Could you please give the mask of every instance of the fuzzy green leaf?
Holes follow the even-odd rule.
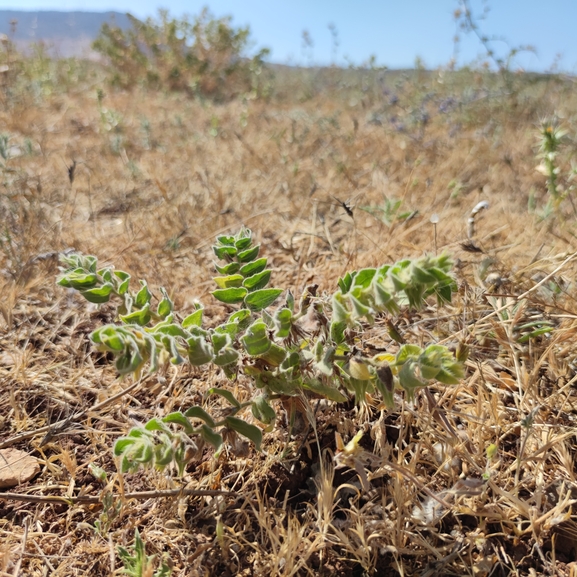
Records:
[[[287,350],[273,342],[266,352],[259,357],[270,365],[275,367],[279,366],[283,362],[287,355]]]
[[[411,269],[411,273],[413,281],[418,283],[427,285],[436,283],[436,277],[427,270],[426,270],[415,263],[412,263]]]
[[[242,302],[245,297],[247,296],[248,292],[246,288],[239,287],[237,288],[217,289],[211,293],[216,299],[224,303],[229,304],[234,304]]]
[[[263,258],[258,259],[242,266],[239,271],[244,277],[249,277],[259,273],[265,269],[267,265],[267,259],[263,257]]]
[[[150,306],[147,302],[141,310],[137,310],[133,312],[126,315],[119,315],[120,319],[127,324],[132,324],[134,323],[143,326],[147,325],[151,319]]]
[[[211,362],[214,358],[214,352],[211,344],[207,342],[203,336],[198,335],[194,335],[186,340],[188,347],[188,357],[191,364],[195,366],[200,366]]]
[[[106,283],[100,287],[96,287],[91,289],[81,291],[82,296],[87,300],[92,303],[99,304],[107,302],[110,300],[110,296],[113,289],[112,284]]]
[[[238,262],[232,262],[220,267],[218,264],[214,263],[215,268],[219,274],[227,276],[232,275],[238,272],[241,266]]]
[[[349,293],[347,296],[352,306],[353,316],[355,318],[361,318],[369,316],[371,311],[370,307],[366,305],[358,298]]]
[[[247,295],[244,299],[244,303],[250,310],[259,311],[273,304],[282,293],[282,289],[270,288],[272,289],[264,289],[258,290]]]
[[[221,244],[221,245],[230,246],[234,246],[235,244],[235,240],[234,236],[230,236],[222,235],[216,238],[217,242]]]
[[[152,297],[152,294],[148,288],[146,281],[140,280],[142,287],[137,294],[134,301],[135,306],[139,308],[143,308],[144,306],[149,304]]]
[[[268,351],[272,344],[272,342],[268,336],[267,326],[262,320],[258,320],[249,327],[241,340],[248,354],[252,356],[259,356],[264,354]]]
[[[436,288],[436,293],[442,303],[451,303],[452,299],[452,294],[453,290],[452,285],[448,285],[444,286],[440,286]]]
[[[157,309],[157,313],[160,317],[165,318],[172,312],[174,305],[172,301],[169,297],[165,289],[161,286],[160,291],[163,296],[162,300],[159,303]]]
[[[148,431],[161,431],[170,435],[171,433],[170,429],[163,423],[163,420],[156,418],[152,418],[145,424],[144,428]]]
[[[196,326],[200,327],[202,324],[203,308],[199,308],[194,312],[186,317],[182,322],[182,327],[186,329],[187,328],[192,326]]]
[[[276,419],[276,413],[273,409],[268,402],[267,398],[263,395],[254,398],[251,408],[254,417],[261,422],[268,425]]]
[[[211,338],[215,353],[217,353],[226,347],[232,345],[232,340],[230,335],[226,331],[221,329],[223,327],[217,327],[221,330],[212,334]]]
[[[202,407],[198,406],[193,406],[183,413],[185,417],[190,417],[199,419],[203,421],[213,429],[216,425],[214,420]]]
[[[141,351],[139,344],[132,334],[126,334],[124,341],[124,350],[117,358],[115,362],[115,367],[120,374],[127,374],[136,372],[140,369],[144,362],[142,352],[146,352],[146,346],[144,342],[139,343],[141,344],[143,350]]]
[[[423,387],[427,385],[427,382],[424,382],[416,376],[415,372],[416,364],[414,361],[407,361],[402,367],[398,374],[399,384],[408,394],[409,400],[413,398],[415,390]]]
[[[352,287],[368,288],[376,274],[376,269],[372,268],[366,268],[368,269],[363,269],[357,272],[353,279]]]
[[[237,250],[242,251],[246,249],[251,245],[252,241],[251,235],[247,237],[239,238],[239,239],[235,241],[235,246]]]
[[[98,271],[97,272],[98,275],[102,278],[104,282],[109,283],[111,283],[113,279],[112,278],[112,272],[110,268],[105,268]]]
[[[291,331],[292,323],[292,311],[288,308],[282,308],[277,311],[274,316],[274,319],[276,327],[275,338],[285,338],[289,336]]]
[[[220,449],[223,443],[223,439],[221,435],[213,430],[213,429],[206,425],[202,425],[200,434],[203,439],[208,443],[214,447],[217,452]]]
[[[251,315],[251,311],[247,309],[241,309],[233,313],[229,318],[229,322],[238,323],[240,327],[244,327],[247,320],[250,320]]]
[[[337,345],[342,344],[345,340],[345,331],[347,327],[347,323],[343,321],[337,322],[333,321],[330,326],[330,334],[331,338]]]
[[[174,451],[172,447],[169,443],[158,445],[154,448],[154,463],[156,468],[162,471],[166,467],[173,461],[174,455]]]
[[[396,356],[395,361],[395,365],[400,366],[404,364],[407,360],[412,359],[416,360],[420,356],[423,351],[418,345],[404,344],[399,350]]]
[[[287,355],[282,363],[281,362],[280,369],[282,371],[289,371],[294,368],[299,366],[301,359],[299,354],[295,350]]]
[[[232,246],[213,246],[213,251],[217,257],[223,260],[230,260],[237,255],[237,249]]]
[[[90,273],[88,274],[81,268],[74,271],[66,273],[57,281],[59,285],[69,288],[73,288],[77,290],[87,290],[94,287],[99,282],[96,273]]]
[[[225,419],[226,426],[252,441],[255,445],[256,449],[260,451],[262,440],[262,431],[257,427],[248,423],[241,419],[230,416]]]
[[[336,350],[335,347],[327,346],[322,348],[320,357],[315,364],[315,368],[325,375],[330,377],[333,373],[334,367],[334,359]]]
[[[227,400],[231,405],[239,409],[242,407],[240,403],[233,394],[232,392],[226,389],[218,388],[214,388],[208,389],[208,394],[217,394],[221,396]]]
[[[117,293],[122,296],[126,293],[129,287],[131,277],[129,273],[119,270],[114,271],[114,275],[121,281],[117,288]]]
[[[377,308],[378,306],[381,310],[384,309],[393,314],[397,312],[399,308],[398,304],[392,295],[377,281],[373,283],[373,294]]]
[[[169,336],[174,337],[179,337],[186,338],[190,336],[180,325],[173,323],[162,324],[167,321],[162,321],[164,322],[159,324],[146,330],[153,334],[160,334]]]
[[[392,282],[395,290],[396,292],[400,292],[404,290],[407,286],[407,282],[403,281],[398,275],[396,272],[390,271],[388,277]]]
[[[191,434],[195,431],[190,422],[182,412],[178,411],[170,413],[163,418],[161,422],[168,423],[172,423],[177,424],[183,427],[187,434]]]
[[[242,284],[246,288],[251,292],[264,288],[268,283],[270,279],[271,274],[271,270],[265,270],[252,276],[246,278]]]
[[[346,294],[351,288],[355,272],[347,272],[346,275],[338,280],[338,284],[340,291],[341,289],[342,294]]]
[[[227,347],[218,352],[213,360],[213,362],[215,365],[223,367],[237,362],[239,357],[239,353],[231,347]]]
[[[113,454],[118,457],[130,448],[137,441],[133,438],[122,437],[117,439],[113,446]]]
[[[237,258],[239,262],[243,263],[247,263],[256,259],[259,253],[260,249],[260,245],[255,246],[248,249],[238,253]]]
[[[235,288],[242,286],[244,278],[241,274],[236,274],[222,277],[214,277],[213,279],[216,283],[221,289],[225,289],[234,287]]]
[[[97,345],[99,345],[106,350],[117,352],[124,350],[125,346],[125,342],[124,335],[118,331],[116,326],[112,325],[107,325],[95,330],[91,335],[91,340]]]
[[[339,292],[335,292],[332,298],[332,323],[339,322],[349,323],[348,322],[351,316],[344,301],[343,295]]]

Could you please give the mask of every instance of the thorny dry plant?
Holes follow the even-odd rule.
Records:
[[[0,113],[0,123],[13,148],[1,171],[0,446],[12,445],[37,456],[43,469],[36,479],[13,490],[22,498],[0,496],[0,575],[110,575],[121,570],[116,546],[130,546],[137,527],[149,554],[168,558],[174,575],[574,575],[577,547],[576,490],[577,365],[576,242],[570,202],[545,221],[526,210],[531,193],[544,206],[547,192],[536,167],[534,129],[546,114],[570,119],[576,109],[572,81],[554,77],[519,79],[520,92],[507,96],[482,91],[491,78],[478,72],[417,74],[406,81],[393,72],[387,90],[359,91],[349,98],[308,95],[300,103],[283,93],[270,102],[238,100],[219,107],[177,95],[111,92],[97,99],[94,87],[54,93],[30,106],[30,95],[10,100]],[[121,393],[131,382],[119,382],[108,361],[91,349],[86,335],[111,319],[111,308],[92,306],[54,286],[58,253],[73,248],[168,288],[179,310],[192,311],[196,298],[208,305],[204,316],[217,326],[228,310],[208,299],[212,268],[210,246],[216,233],[236,231],[242,223],[258,233],[273,269],[274,283],[300,292],[314,281],[322,292],[334,292],[336,279],[351,270],[444,249],[456,258],[459,293],[451,306],[404,315],[395,328],[378,322],[363,342],[378,351],[395,345],[390,333],[418,343],[466,341],[472,350],[466,377],[458,387],[432,387],[409,404],[399,397],[395,410],[320,402],[306,408],[314,417],[298,428],[279,423],[259,453],[245,446],[225,451],[217,461],[206,451],[188,466],[183,482],[151,470],[119,476],[109,448],[134,424],[200,403],[210,386],[232,386],[238,399],[250,396],[245,382],[228,383],[216,369],[171,368]],[[423,97],[441,81],[457,94],[460,83],[479,87],[479,98],[458,101],[450,115],[438,114],[412,125],[416,103],[428,108],[439,103]],[[336,468],[336,432],[347,445],[360,430],[364,434],[351,449],[352,466]],[[473,235],[466,232],[472,208],[486,200],[490,207],[477,215]],[[401,200],[406,216],[401,218],[393,200]],[[93,464],[107,474],[95,477]],[[45,498],[27,503],[25,495]]]

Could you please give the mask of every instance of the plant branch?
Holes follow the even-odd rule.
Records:
[[[233,491],[209,490],[183,489],[173,489],[175,490],[156,491],[156,490],[127,493],[123,495],[113,495],[113,498],[118,498],[144,500],[151,498],[160,499],[181,496],[225,496],[238,495]],[[74,504],[96,504],[101,502],[101,497],[95,496],[61,496],[51,495],[47,496],[12,493],[0,493],[0,500],[9,500],[33,503],[63,503],[71,505]]]

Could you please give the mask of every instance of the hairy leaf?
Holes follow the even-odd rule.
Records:
[[[219,277],[214,277],[213,279],[216,283],[221,289],[225,289],[234,287],[235,288],[242,286],[244,278],[241,274],[234,274],[229,276]]]
[[[167,414],[162,420],[165,423],[172,423],[177,424],[183,427],[187,434],[193,434],[194,430],[190,422],[186,416],[182,412],[178,411]]]
[[[248,423],[241,419],[230,416],[225,419],[226,426],[252,441],[255,445],[256,449],[260,451],[262,440],[262,431],[257,427]]]
[[[203,308],[199,308],[194,312],[186,317],[182,322],[182,327],[187,328],[193,326],[202,326]]]
[[[239,271],[244,277],[249,277],[259,273],[265,269],[267,265],[267,258],[260,258],[242,266]]]
[[[202,420],[209,426],[213,429],[216,425],[214,419],[201,407],[197,406],[193,406],[184,413],[185,417],[189,417],[196,418]]]
[[[238,253],[237,258],[239,262],[243,263],[247,263],[256,259],[259,253],[260,249],[260,245],[255,246],[248,249]]]
[[[279,289],[270,288],[272,289],[263,289],[250,293],[244,300],[245,305],[250,309],[254,311],[259,311],[269,306],[274,303],[283,291]]]
[[[242,302],[245,297],[248,293],[247,289],[242,287],[237,288],[217,289],[211,293],[216,299],[224,303],[229,304],[234,304]]]
[[[242,284],[246,288],[251,292],[264,288],[268,283],[270,279],[271,274],[271,270],[265,270],[252,276],[246,278]]]
[[[221,396],[227,400],[231,405],[237,408],[242,408],[240,403],[233,394],[232,392],[226,389],[218,388],[212,388],[208,390],[208,394],[217,394]]]
[[[269,424],[276,419],[276,414],[273,408],[269,404],[267,399],[264,395],[260,395],[255,398],[252,403],[251,408],[253,415],[260,421],[265,424]]]
[[[92,303],[99,304],[107,302],[110,300],[110,296],[113,290],[113,287],[111,283],[104,283],[101,287],[97,287],[90,289],[81,291],[82,296],[87,300]]]
[[[248,354],[252,356],[259,356],[264,354],[268,351],[272,344],[272,342],[268,336],[268,332],[266,324],[262,321],[258,320],[249,327],[241,340]]]

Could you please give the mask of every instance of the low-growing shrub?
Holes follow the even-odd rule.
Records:
[[[248,55],[250,28],[236,28],[232,26],[230,17],[215,18],[205,9],[191,22],[186,18],[179,19],[171,18],[167,11],[160,11],[158,19],[149,18],[142,22],[129,14],[132,25],[128,31],[108,24],[103,25],[99,35],[92,47],[108,60],[112,83],[124,88],[131,88],[138,84],[153,88],[161,88],[186,92],[216,99],[224,99],[253,90],[268,49],[262,49],[250,58]]]
[[[451,261],[446,255],[424,257],[348,273],[338,281],[338,289],[330,298],[316,296],[316,286],[307,287],[297,307],[291,291],[286,291],[283,303],[274,307],[284,290],[268,287],[271,274],[266,258],[259,255],[260,246],[253,243],[251,230],[244,228],[234,236],[219,236],[213,248],[215,255],[226,264],[216,266],[214,298],[235,309],[225,322],[215,328],[203,328],[203,309],[200,305],[181,321],[175,313],[172,301],[164,288],[160,288],[161,297],[153,308],[153,295],[145,281],[141,280],[139,290],[130,290],[130,274],[111,268],[98,268],[96,257],[74,254],[62,257],[64,269],[58,281],[59,285],[77,290],[90,302],[100,304],[114,298],[119,301],[118,324],[109,324],[95,330],[90,338],[98,350],[113,354],[119,375],[151,373],[166,364],[217,365],[230,380],[241,375],[252,380],[252,398],[241,402],[228,388],[211,388],[207,393],[221,396],[229,406],[220,418],[213,417],[201,405],[155,418],[116,441],[114,452],[120,459],[122,472],[133,471],[144,465],[152,465],[161,470],[174,463],[182,475],[187,464],[208,443],[219,452],[225,439],[232,441],[239,435],[249,439],[259,450],[263,432],[273,428],[277,413],[274,407],[278,400],[289,411],[291,419],[303,408],[305,398],[323,398],[336,402],[346,402],[351,394],[362,405],[381,395],[380,408],[393,407],[395,390],[404,391],[410,400],[417,390],[436,380],[447,385],[458,383],[463,376],[466,350],[458,349],[456,357],[443,345],[431,344],[425,348],[412,344],[400,344],[395,355],[384,351],[371,356],[362,351],[363,330],[380,315],[395,316],[403,308],[421,308],[428,296],[435,295],[440,303],[450,301],[456,283],[450,275]],[[262,427],[249,423],[253,418],[262,423]]]

